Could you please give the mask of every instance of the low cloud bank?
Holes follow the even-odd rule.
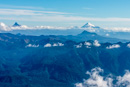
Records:
[[[120,45],[118,44],[115,44],[111,45],[105,48],[108,49],[120,48]]]
[[[64,46],[64,44],[59,42],[58,43],[54,43],[52,44],[48,43],[44,45],[45,49],[47,47],[55,47],[60,46]]]
[[[1,22],[0,25],[0,31],[6,31],[19,30],[34,30],[47,29],[54,29],[58,30],[56,29],[60,30],[73,29],[78,29],[80,28],[75,26],[65,27],[61,27],[47,26],[38,26],[30,27],[25,25],[17,26],[13,27],[15,26],[8,26],[5,24]]]
[[[97,47],[101,46],[101,44],[97,41],[99,40],[95,40],[93,44],[93,45]]]
[[[54,26],[56,27],[52,26],[38,26],[30,27],[25,25],[17,26],[18,27],[14,26],[16,27],[11,26],[7,26],[7,25],[1,22],[0,23],[0,31],[4,31],[19,30],[29,30],[30,28],[30,30],[45,29],[58,29],[62,30],[69,29],[81,29],[86,30],[90,32],[101,32],[99,31],[108,32],[130,32],[130,28],[128,27],[121,27],[107,28],[100,28],[99,26],[99,29],[91,27],[84,28],[76,26],[64,27],[58,27]],[[109,34],[106,34],[106,36],[109,36]],[[89,25],[92,26],[94,25]]]
[[[25,47],[35,47],[33,48],[39,47],[39,45],[31,44],[29,44]]]
[[[130,73],[127,69],[126,72],[123,76],[114,76],[110,74],[111,75],[103,76],[104,70],[99,67],[97,67],[91,70],[92,71],[87,71],[86,74],[88,74],[90,77],[88,79],[84,79],[83,82],[84,83],[78,83],[74,84],[77,86],[75,87],[130,87]]]

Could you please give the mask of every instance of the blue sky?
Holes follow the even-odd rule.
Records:
[[[0,3],[0,22],[3,22],[8,25],[11,25],[16,21],[22,24],[30,26],[38,26],[42,25],[55,26],[81,26],[87,22],[91,22],[92,24],[97,25],[103,27],[130,27],[130,5],[130,0],[1,0]]]

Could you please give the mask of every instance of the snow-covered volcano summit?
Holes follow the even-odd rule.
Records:
[[[101,28],[98,26],[96,26],[90,23],[87,23],[80,28]]]

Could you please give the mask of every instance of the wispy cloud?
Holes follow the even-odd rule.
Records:
[[[13,20],[28,21],[32,21],[47,22],[52,22],[67,21],[111,21],[109,22],[114,21],[126,21],[126,22],[130,21],[130,18],[113,18],[115,17],[111,18],[113,17],[109,18],[100,18],[88,17],[78,16],[74,16],[73,13],[60,12],[56,11],[50,11],[38,10],[34,10],[18,9],[4,9],[4,8],[2,9],[1,7],[0,12],[0,19],[3,20]],[[28,6],[27,8],[29,8]]]
[[[84,7],[83,9],[87,10],[91,10],[93,8]]]
[[[0,4],[0,8],[4,8],[17,9],[34,9],[41,10],[50,9],[48,8],[39,7],[27,6],[19,6],[7,5]]]
[[[103,28],[106,30],[111,30],[117,32],[130,32],[130,27],[112,27],[110,28]]]
[[[40,11],[32,10],[28,10],[14,9],[0,9],[0,15],[38,15],[51,14],[61,14],[59,15],[64,14],[70,14],[68,13],[59,12],[51,11]]]
[[[15,12],[17,13],[13,12],[5,12],[3,10],[3,13],[0,11],[0,14],[2,14],[4,15],[4,16],[1,16],[0,19],[3,20],[15,20],[28,21],[32,21],[47,22],[56,22],[63,21],[61,22],[66,21],[100,21],[109,22],[107,21],[112,22],[112,21],[116,22],[120,22],[118,21],[125,22],[130,22],[130,18],[90,18],[77,16],[63,15],[64,13],[46,12],[41,13],[39,12],[36,13],[31,11],[27,12],[22,10],[23,11]],[[3,14],[6,14],[6,13],[9,15],[7,16],[6,16]],[[14,16],[17,15],[18,15],[18,16]],[[19,15],[24,15],[22,16]]]

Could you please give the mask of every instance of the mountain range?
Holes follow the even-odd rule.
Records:
[[[82,29],[74,28],[76,29],[59,30],[43,29],[30,29],[26,26],[25,25],[21,25],[16,22],[13,26],[8,26],[3,23],[0,23],[1,32],[0,35],[0,87],[80,87],[82,86],[77,86],[81,83],[87,86],[89,86],[85,84],[81,82],[83,82],[91,80],[93,78],[94,79],[91,74],[87,72],[96,69],[95,67],[100,67],[99,70],[100,72],[101,68],[106,72],[102,76],[107,76],[108,74],[112,74],[114,78],[114,76],[123,76],[125,71],[126,70],[130,71],[130,41],[128,40],[106,36],[103,32],[109,33],[98,27],[88,23],[83,26]],[[129,81],[125,80],[124,84],[128,85]],[[99,74],[96,70],[95,72],[91,71],[94,73]],[[113,83],[111,80],[112,84],[116,83],[116,79]],[[129,75],[127,72],[125,75]],[[98,74],[97,78],[100,77]],[[117,33],[114,35],[118,35]],[[24,30],[20,30],[23,29],[24,27]],[[112,31],[111,34],[113,33]],[[84,79],[89,79],[87,80]]]
[[[37,36],[23,35],[19,34],[15,35],[10,33],[0,33],[0,86],[3,87],[75,87],[75,84],[83,81],[83,79],[87,79],[89,75],[85,75],[86,71],[90,70],[96,67],[100,67],[104,69],[106,72],[106,74],[111,73],[114,75],[123,75],[123,74],[126,69],[130,71],[130,63],[129,65],[130,59],[130,54],[129,56],[130,50],[130,42],[123,43],[121,42],[110,43],[111,39],[114,41],[118,40],[117,39],[102,37],[96,34],[97,33],[92,33],[87,31],[83,31],[82,33],[75,36],[62,36],[48,35],[50,36],[45,35]],[[96,40],[93,36],[97,37]],[[106,40],[101,43],[102,40]]]
[[[21,25],[16,22],[14,25],[10,26],[5,25],[4,23],[0,23],[0,29],[1,33],[7,33],[18,34],[18,33],[26,35],[33,35],[37,36],[42,35],[75,35],[79,34],[85,30],[89,32],[97,33],[99,35],[104,37],[115,38],[127,40],[130,40],[129,35],[130,37],[130,32],[114,31],[107,29],[107,30],[102,28],[98,26],[96,26],[90,23],[86,23],[86,24],[80,27],[75,26],[69,27],[55,27],[47,26],[43,26],[29,27],[25,25]]]

